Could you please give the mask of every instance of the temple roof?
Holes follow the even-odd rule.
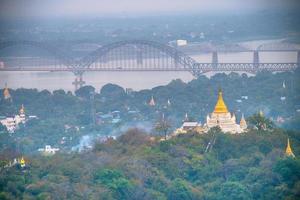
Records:
[[[215,106],[214,113],[228,113],[228,110],[226,105],[223,99],[222,95],[222,91],[220,89],[219,91],[218,98],[217,102]]]
[[[290,145],[289,138],[288,138],[287,142],[286,153],[285,151],[286,156],[288,156],[295,157],[295,156],[292,150]]]

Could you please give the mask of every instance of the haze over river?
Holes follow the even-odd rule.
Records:
[[[187,72],[85,72],[83,75],[83,79],[86,83],[86,85],[91,85],[95,87],[97,91],[105,84],[110,83],[118,84],[124,88],[131,88],[135,90],[150,89],[156,86],[168,84],[171,80],[180,78],[182,81],[188,82],[194,78],[191,73]],[[70,91],[74,91],[74,86],[72,83],[76,77],[70,72],[0,72],[0,88],[4,87],[5,83],[7,83],[9,88],[37,88],[38,90],[47,89],[51,91],[58,89],[62,89]],[[297,52],[260,52],[260,62],[271,63],[292,63],[297,62]],[[253,59],[253,53],[244,52],[246,53],[219,53],[218,56],[219,62],[230,63],[251,63]],[[210,63],[212,55],[210,54],[195,54],[190,56],[199,62],[206,63]],[[213,74],[209,73],[208,76]]]

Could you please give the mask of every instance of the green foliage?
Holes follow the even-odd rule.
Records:
[[[296,182],[300,180],[300,161],[299,159],[295,159],[291,157],[287,157],[278,161],[274,167],[274,171],[279,174],[281,175],[283,181],[289,185],[289,186],[293,186]]]
[[[299,144],[300,142],[298,132],[286,132],[279,129],[270,130],[267,134],[261,134],[266,131],[253,130],[244,134],[235,135],[220,133],[218,129],[213,129],[207,134],[189,133],[163,141],[153,140],[142,131],[138,129],[131,129],[115,141],[111,139],[104,143],[96,144],[94,151],[77,154],[59,154],[52,157],[33,156],[30,160],[28,172],[12,167],[0,171],[0,190],[3,198],[14,199],[52,199],[58,196],[62,199],[126,199],[137,200],[144,199],[148,200],[157,199],[166,200],[187,199],[196,200],[201,199],[212,200],[235,199],[239,200],[292,199],[299,199],[300,177],[299,171],[300,167],[299,158],[284,158],[284,152],[287,134],[292,142],[294,152],[296,156],[300,154]],[[216,138],[215,142],[210,151],[205,153],[205,148],[212,137]],[[266,150],[264,146],[273,146]]]
[[[219,193],[218,194],[218,199],[229,200],[235,199],[236,200],[250,200],[252,199],[250,191],[244,186],[241,184],[237,182],[226,182],[222,184],[220,188],[221,189]]]
[[[179,179],[175,179],[172,183],[168,189],[168,199],[173,200],[190,200],[192,199],[192,195],[190,189],[187,184],[186,184],[184,180]]]
[[[255,127],[259,130],[269,130],[274,128],[274,124],[271,120],[267,118],[263,115],[259,113],[257,113],[252,116],[248,118],[249,123]]]
[[[94,181],[95,183],[99,183],[103,185],[111,190],[115,193],[117,198],[126,199],[130,199],[130,194],[133,187],[133,185],[130,180],[126,179],[122,174],[122,173],[116,170],[104,169],[98,169],[94,174]]]

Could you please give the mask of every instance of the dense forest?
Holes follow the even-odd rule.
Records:
[[[68,150],[79,144],[83,136],[119,135],[131,127],[139,127],[153,133],[153,123],[164,113],[170,122],[173,130],[181,126],[186,112],[191,120],[198,121],[204,124],[207,114],[212,112],[216,101],[218,89],[222,87],[224,99],[230,111],[237,116],[237,122],[243,113],[246,119],[260,110],[278,126],[290,130],[300,130],[300,71],[277,73],[261,72],[255,76],[239,75],[235,73],[227,74],[217,74],[209,78],[202,76],[188,83],[177,80],[172,81],[168,85],[156,87],[150,90],[135,91],[128,93],[122,87],[112,84],[105,85],[100,91],[96,91],[92,86],[85,86],[73,93],[60,90],[50,92],[46,90],[40,91],[33,89],[22,89],[10,90],[12,101],[0,100],[0,116],[10,116],[17,114],[22,104],[24,104],[27,116],[36,115],[38,119],[30,120],[13,134],[1,134],[0,145],[1,149],[10,147],[24,153],[32,153],[47,144]],[[116,123],[105,123],[99,122],[98,118],[118,110],[119,119]],[[147,105],[152,95],[157,105],[153,107]],[[5,128],[0,127],[0,131],[5,133]],[[68,138],[61,144],[62,137]],[[166,104],[170,101],[171,105]]]
[[[82,153],[62,154],[57,154],[51,157],[31,156],[26,157],[27,165],[25,169],[18,166],[2,169],[0,173],[0,199],[132,199],[149,199],[190,200],[194,199],[217,200],[225,199],[254,200],[278,199],[293,200],[300,198],[300,162],[299,158],[300,152],[300,132],[286,131],[276,129],[265,131],[253,130],[243,134],[235,135],[221,133],[219,128],[213,128],[206,134],[196,134],[192,132],[174,137],[166,141],[160,141],[158,137],[154,138],[142,130],[136,129],[130,129],[116,140],[110,139],[104,143],[96,142],[92,151]],[[296,158],[284,156],[287,138],[289,136]],[[204,151],[211,138],[215,138],[215,143],[209,152]]]

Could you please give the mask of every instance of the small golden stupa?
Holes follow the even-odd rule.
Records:
[[[214,113],[228,113],[228,110],[226,105],[223,99],[222,94],[222,90],[219,90],[217,103],[216,104],[214,111]]]
[[[20,161],[20,163],[21,167],[25,167],[26,164],[24,158],[22,157]]]
[[[289,138],[287,140],[287,145],[285,153],[285,155],[291,157],[295,157],[295,156],[292,150],[290,145]]]
[[[7,86],[7,84],[5,84],[5,88],[3,92],[4,99],[6,100],[11,98],[11,96],[9,90]]]

